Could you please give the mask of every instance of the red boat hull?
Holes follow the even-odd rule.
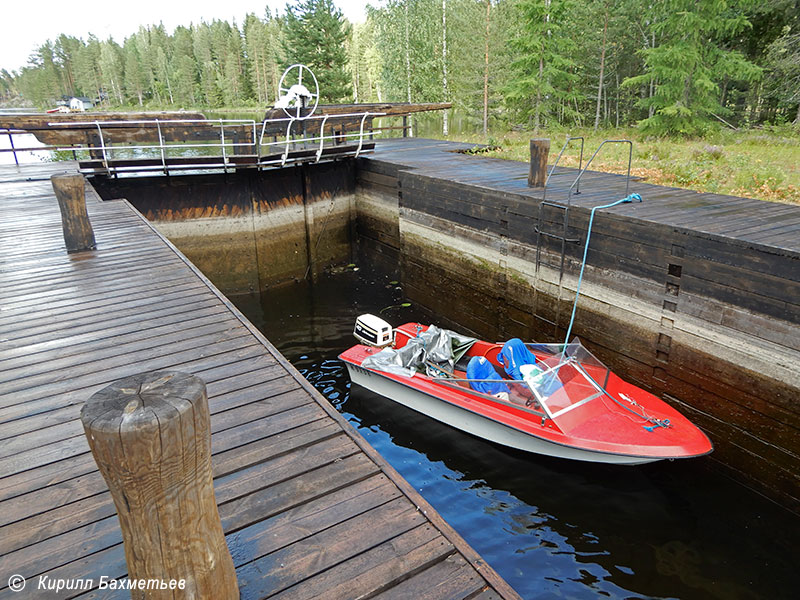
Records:
[[[604,388],[606,393],[552,419],[544,411],[496,398],[473,390],[465,383],[452,383],[420,373],[409,377],[362,367],[362,361],[380,350],[359,344],[340,354],[354,382],[418,411],[457,428],[501,444],[528,451],[571,459],[621,464],[638,464],[659,460],[702,456],[712,451],[712,445],[706,435],[676,410],[655,396],[609,373]],[[498,366],[497,355],[503,345],[478,341],[467,351],[467,356],[483,356]],[[397,328],[395,347],[401,347],[422,328],[414,322]],[[653,427],[653,423],[669,424]]]

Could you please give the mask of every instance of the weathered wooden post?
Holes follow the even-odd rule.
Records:
[[[64,239],[68,253],[78,252],[96,248],[95,236],[87,212],[85,198],[85,180],[83,174],[58,174],[51,176],[51,182],[56,195],[61,213]]]
[[[155,371],[124,378],[94,394],[82,408],[81,418],[93,455],[114,499],[122,532],[132,599],[207,598],[234,600],[240,598],[232,559],[226,544],[214,495],[211,466],[210,420],[205,383],[195,376],[173,371]],[[145,590],[134,589],[137,581],[165,582]]]
[[[547,176],[547,163],[550,146],[550,139],[530,139],[530,166],[528,180],[528,187],[544,187]]]

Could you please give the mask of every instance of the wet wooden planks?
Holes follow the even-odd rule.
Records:
[[[97,251],[67,255],[64,249],[59,212],[49,182],[50,174],[66,169],[63,163],[0,169],[0,536],[0,574],[20,573],[29,579],[25,597],[52,597],[52,591],[36,589],[38,577],[94,580],[94,589],[63,592],[58,597],[128,597],[128,593],[96,589],[101,576],[119,578],[127,573],[113,501],[92,459],[78,417],[82,403],[94,392],[118,378],[150,369],[181,369],[201,376],[208,385],[216,498],[244,598],[392,597],[397,598],[516,598],[516,594],[449,527],[230,304],[221,294],[125,201],[101,202],[89,188],[88,210],[99,243]],[[2,576],[0,598],[16,598]]]

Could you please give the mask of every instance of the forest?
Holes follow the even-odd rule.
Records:
[[[429,119],[414,117],[415,133],[486,144],[489,155],[527,161],[528,141],[533,134],[550,137],[557,152],[560,137],[584,135],[590,152],[605,137],[634,139],[634,174],[654,183],[800,204],[800,3],[793,0],[379,0],[367,6],[365,23],[348,23],[333,0],[294,0],[281,11],[246,15],[241,23],[217,20],[187,24],[170,32],[160,23],[143,26],[123,40],[60,36],[42,43],[19,72],[0,71],[0,106],[51,108],[64,96],[85,96],[99,102],[99,110],[201,110],[209,114],[260,113],[276,101],[279,78],[288,64],[305,63],[318,77],[322,102],[452,102],[453,108]],[[597,169],[622,172],[628,160],[611,152],[593,164]],[[577,165],[577,157],[565,156],[562,164]]]
[[[282,13],[247,14],[242,23],[221,21],[186,24],[169,33],[161,23],[142,27],[123,40],[61,36],[43,43],[19,72],[0,71],[0,96],[4,105],[26,104],[49,109],[65,94],[100,99],[102,107],[163,109],[263,107],[274,102],[278,80],[285,67],[297,61],[309,65],[318,76],[323,100],[330,102],[447,101],[476,128],[535,129],[554,125],[598,128],[634,125],[654,134],[701,135],[710,128],[800,122],[800,5],[792,0],[662,0],[389,0],[368,6],[365,23],[349,24],[332,0],[301,0],[288,4]]]

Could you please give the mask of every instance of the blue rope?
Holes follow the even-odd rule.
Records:
[[[563,354],[565,354],[576,314],[577,305],[581,286],[585,268],[593,222],[595,211],[613,207],[623,203],[630,203],[634,201],[642,202],[641,196],[637,193],[632,193],[626,197],[609,204],[594,207],[591,211],[587,232],[587,236],[583,256],[581,268],[576,291],[575,300],[573,306],[572,313],[565,340]]]
[[[670,427],[670,423],[669,419],[665,419],[661,420],[657,419],[647,419],[654,425],[650,426],[642,426],[647,430],[651,432],[657,428],[662,427],[666,428]]]
[[[609,204],[594,207],[591,211],[590,218],[587,230],[587,235],[576,292],[572,313],[563,348],[562,356],[566,354],[566,350],[576,314],[577,305],[589,248],[589,244],[595,212],[600,209],[604,209],[613,207],[623,203],[630,203],[634,201],[642,202],[641,196],[637,193],[632,193],[626,197]],[[615,398],[606,392],[609,398],[624,408],[651,423],[651,426],[643,425],[644,429],[651,432],[658,428],[662,427],[667,428],[671,426],[669,419],[662,420],[640,414],[633,410],[627,407]]]

